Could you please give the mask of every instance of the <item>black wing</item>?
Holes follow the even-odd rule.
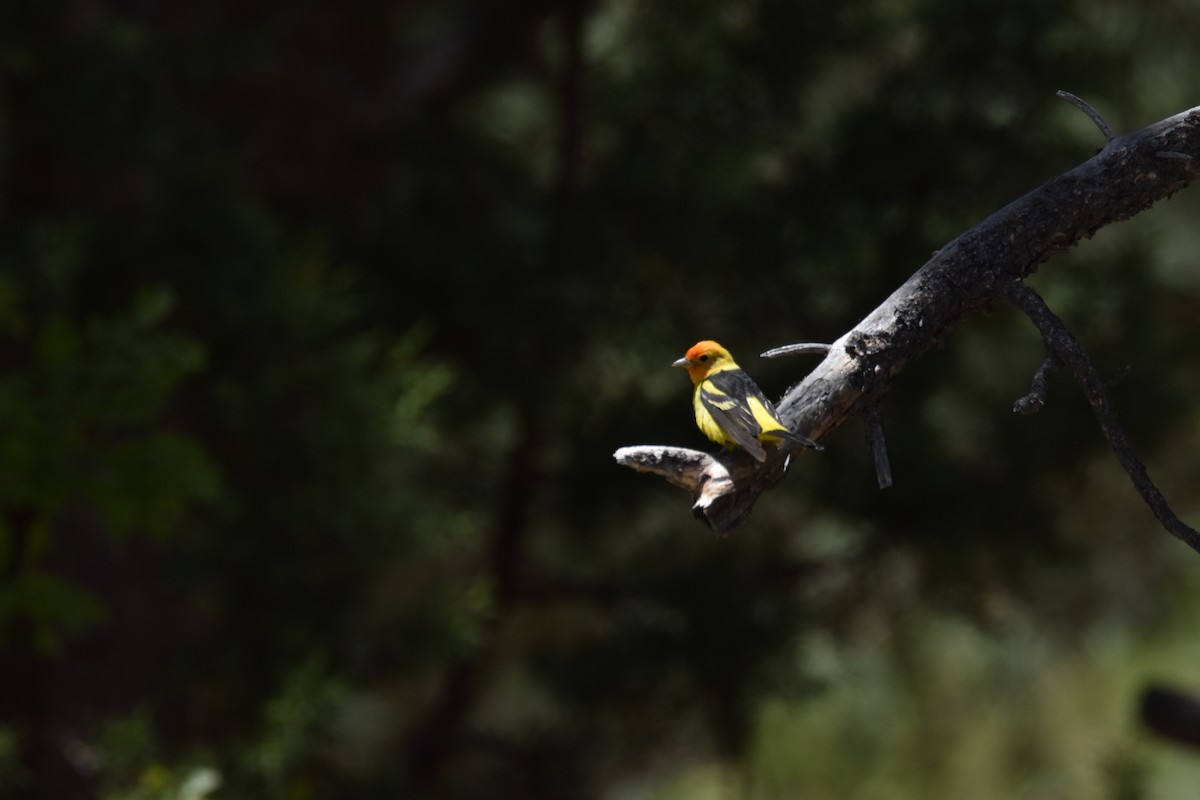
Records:
[[[813,449],[822,450],[823,448],[804,435],[785,429],[783,430],[771,430],[769,435],[777,437],[782,440],[790,441],[807,448]]]
[[[720,428],[758,461],[765,461],[766,453],[758,438],[763,429],[755,418],[746,400],[747,396],[756,396],[767,408],[771,407],[757,385],[742,369],[722,371],[709,376],[701,386],[701,400]]]
[[[768,428],[768,435],[809,448],[820,449],[818,445],[803,435],[792,431],[780,420],[774,407],[754,381],[742,369],[722,371],[711,376],[701,390],[701,398],[706,408],[720,427],[732,438],[759,461],[765,460],[765,451],[758,438],[764,430],[754,415],[745,398],[753,397],[758,400],[778,425]],[[706,391],[706,385],[711,385],[715,391]]]

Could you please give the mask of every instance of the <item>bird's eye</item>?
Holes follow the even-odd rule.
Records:
[[[705,355],[700,356],[699,361],[702,362],[706,362],[709,360],[709,356],[707,354]]]

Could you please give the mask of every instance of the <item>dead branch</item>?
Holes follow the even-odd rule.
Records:
[[[863,412],[862,416],[866,426],[866,436],[868,444],[871,450],[876,469],[877,482],[880,490],[889,488],[893,482],[890,460],[888,454],[882,421],[881,402],[871,406]]]
[[[827,355],[833,345],[822,343],[796,343],[798,344],[787,345],[771,349],[761,354],[760,357],[765,358],[774,358],[786,355],[803,354],[812,354]]]
[[[1007,205],[942,248],[873,312],[832,344],[821,363],[783,396],[777,407],[784,422],[814,440],[869,408],[905,367],[939,341],[964,314],[984,307],[1037,269],[1038,265],[1111,223],[1127,219],[1189,185],[1200,176],[1200,106],[1110,142],[1092,158]],[[709,504],[720,502],[748,511],[761,492],[778,482],[734,479],[709,493]],[[727,517],[702,516],[717,532],[725,532],[744,517],[744,513]],[[769,472],[780,468],[773,459],[757,468]],[[664,463],[672,458],[670,449],[663,451]]]
[[[1066,100],[1074,105],[1082,111],[1090,118],[1100,131],[1105,138],[1106,142],[1113,142],[1115,135],[1111,128],[1103,118],[1092,106],[1082,99],[1075,95],[1064,90],[1059,90],[1056,94],[1058,97]]]
[[[1196,551],[1200,553],[1200,533],[1184,523],[1173,511],[1160,491],[1150,478],[1144,466],[1134,453],[1126,435],[1117,420],[1114,405],[1107,386],[1100,378],[1079,342],[1033,289],[1021,282],[1014,282],[1007,289],[1008,296],[1031,320],[1043,336],[1048,352],[1070,368],[1092,408],[1102,431],[1119,462],[1126,471],[1143,500],[1166,530]]]
[[[1030,392],[1016,401],[1013,407],[1013,412],[1028,415],[1036,414],[1044,407],[1050,374],[1060,366],[1058,357],[1052,352],[1048,352],[1042,364],[1035,373],[1032,380]]]
[[[693,497],[693,514],[716,532],[723,534],[733,529],[749,512],[758,495],[776,485],[784,477],[792,456],[781,448],[767,448],[767,460],[761,464],[744,452],[721,451],[714,454],[689,449],[664,446],[636,446],[619,448],[614,455],[617,462],[636,471],[660,475],[672,484],[689,491]]]

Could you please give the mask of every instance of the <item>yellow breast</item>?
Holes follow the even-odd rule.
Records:
[[[700,384],[694,388],[693,399],[694,411],[697,425],[703,434],[716,444],[727,445],[735,444],[734,440],[725,433],[715,420],[702,402]]]

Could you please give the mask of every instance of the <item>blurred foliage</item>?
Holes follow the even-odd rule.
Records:
[[[156,330],[169,307],[169,295],[161,291],[140,293],[133,309],[120,317],[75,323],[57,313],[36,326],[21,313],[20,293],[7,280],[5,318],[10,336],[2,345],[9,362],[20,367],[0,378],[0,413],[5,433],[0,451],[0,471],[7,477],[0,487],[0,569],[7,578],[0,590],[0,626],[28,623],[34,649],[45,654],[60,652],[63,638],[103,619],[103,608],[87,590],[57,575],[52,565],[70,517],[77,524],[96,524],[117,539],[133,532],[163,536],[171,531],[194,501],[214,498],[219,488],[215,470],[192,439],[155,427],[165,400],[183,378],[200,368],[203,352],[192,340]]]
[[[1159,530],[1108,453],[1084,402],[1061,375],[1037,418],[1008,413],[1043,357],[1036,333],[1007,307],[966,320],[894,385],[885,413],[896,486],[882,493],[854,424],[828,438],[729,540],[706,536],[676,489],[613,467],[616,446],[656,441],[700,446],[682,376],[665,366],[698,338],[721,339],[776,397],[807,365],[753,359],[771,345],[838,337],[954,235],[1097,149],[1100,134],[1053,92],[1065,88],[1091,101],[1119,131],[1133,130],[1197,103],[1200,2],[863,0],[842,3],[447,2],[200,6],[63,1],[0,8],[0,675],[0,788],[6,796],[70,798],[665,797],[1185,797],[1198,761],[1142,737],[1130,722],[1140,685],[1163,674],[1195,687],[1195,558]],[[1123,421],[1178,511],[1195,518],[1200,471],[1195,340],[1197,200],[1187,192],[1047,264],[1034,281],[1112,377]]]

